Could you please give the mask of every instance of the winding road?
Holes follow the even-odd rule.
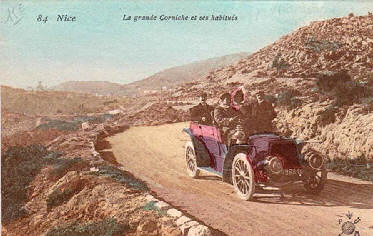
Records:
[[[106,151],[111,152],[119,163],[123,165],[125,169],[146,182],[152,191],[160,198],[165,200],[175,207],[194,217],[213,228],[227,235],[260,235],[267,236],[271,235],[282,236],[296,235],[313,236],[317,235],[328,236],[338,235],[342,232],[341,227],[343,223],[349,220],[345,214],[349,212],[353,214],[350,221],[354,221],[358,216],[361,220],[354,225],[361,235],[373,235],[373,183],[329,173],[326,187],[317,197],[306,193],[301,184],[291,186],[285,189],[285,198],[280,198],[278,191],[267,189],[255,194],[253,201],[242,201],[236,195],[232,186],[223,182],[217,177],[204,172],[199,179],[193,179],[188,176],[185,169],[184,150],[184,144],[189,138],[181,132],[182,128],[187,127],[189,123],[178,123],[158,126],[146,127],[133,127],[120,134],[107,138],[109,143]]]

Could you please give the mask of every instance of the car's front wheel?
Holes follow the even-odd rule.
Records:
[[[188,141],[185,146],[185,151],[186,167],[188,175],[192,177],[193,178],[197,178],[199,174],[199,171],[197,167],[196,157],[193,143],[190,141]]]
[[[249,200],[252,198],[254,191],[255,193],[254,173],[253,169],[251,165],[246,158],[246,154],[242,153],[237,153],[239,154],[236,154],[233,160],[232,167],[232,180],[234,188],[237,194],[241,199],[245,200]]]
[[[309,170],[309,171],[305,177],[304,181],[304,186],[307,191],[312,194],[316,194],[320,193],[323,189],[327,179],[327,171],[324,165],[321,169],[317,170]]]

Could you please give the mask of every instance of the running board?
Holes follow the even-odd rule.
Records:
[[[220,177],[222,177],[222,173],[219,172],[210,167],[198,167],[199,170],[208,172],[209,173],[216,175]]]

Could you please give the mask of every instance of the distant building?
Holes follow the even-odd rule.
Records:
[[[41,81],[38,81],[38,84],[36,88],[37,91],[44,91],[45,89],[45,87],[43,86]]]
[[[146,94],[153,94],[157,92],[157,90],[143,90],[143,93]]]

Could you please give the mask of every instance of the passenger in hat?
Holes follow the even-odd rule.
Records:
[[[228,144],[228,135],[235,127],[235,123],[234,121],[239,117],[240,113],[236,110],[232,108],[231,103],[231,94],[229,93],[225,93],[220,96],[219,106],[215,108],[214,113],[214,118],[217,125],[221,132],[223,141],[224,143]]]

